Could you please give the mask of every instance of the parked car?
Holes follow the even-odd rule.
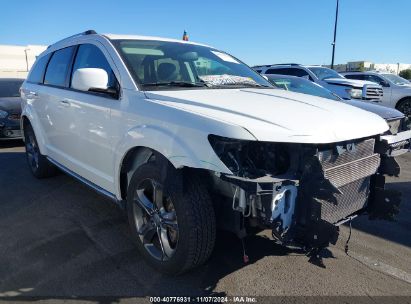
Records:
[[[380,116],[386,120],[390,128],[386,133],[386,135],[393,135],[387,139],[391,144],[389,153],[393,156],[397,156],[410,151],[411,145],[411,120],[407,118],[404,114],[397,110],[384,106],[378,105],[372,102],[366,101],[360,101],[351,99],[345,100],[323,87],[306,79],[294,76],[272,74],[274,75],[267,75],[268,80],[276,86],[285,90],[300,93],[312,95],[329,99],[335,101],[343,102],[345,103],[376,114]]]
[[[384,176],[398,174],[396,160],[387,155],[388,147],[380,140],[389,128],[384,119],[372,113],[341,103],[334,104],[322,98],[274,89],[267,80],[234,57],[215,48],[191,42],[161,38],[112,34],[102,35],[87,31],[55,43],[39,56],[22,88],[23,107],[22,120],[27,159],[31,172],[38,178],[50,177],[59,168],[126,208],[132,235],[143,256],[158,270],[176,275],[204,263],[213,251],[217,226],[237,234],[241,238],[260,229],[271,229],[274,240],[285,246],[298,246],[307,251],[314,263],[330,243],[335,244],[338,237],[338,226],[360,214],[368,214],[372,218],[393,218],[401,199],[397,192],[384,189]]]
[[[305,66],[298,64],[280,64],[276,65],[270,65],[258,66],[252,67],[258,72],[264,75],[276,74],[303,77],[324,87],[333,92],[343,99],[354,99],[378,102],[381,101],[383,94],[383,90],[381,86],[369,81],[347,79],[345,77],[333,70],[322,66]]]
[[[23,79],[5,78],[1,78],[0,81],[0,140],[11,139],[17,139],[23,137],[20,129],[21,101],[20,94],[19,90],[24,80]]]
[[[394,74],[381,72],[367,71],[368,72],[346,72],[342,74],[347,78],[352,79],[371,81],[378,84],[383,87],[383,91],[382,104],[390,107],[395,108],[402,112],[406,115],[411,117],[411,82],[399,76]]]

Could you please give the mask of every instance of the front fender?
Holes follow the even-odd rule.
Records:
[[[175,168],[189,167],[210,170],[228,174],[232,173],[221,161],[215,153],[208,141],[208,134],[194,129],[187,129],[183,127],[176,132],[176,130],[155,125],[141,125],[133,128],[128,131],[115,147],[115,173],[118,193],[120,193],[120,185],[119,185],[121,166],[124,158],[130,150],[136,147],[144,147],[149,148],[158,152],[168,159]],[[249,137],[251,134],[244,132]]]

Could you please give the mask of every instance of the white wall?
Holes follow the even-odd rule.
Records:
[[[26,78],[28,72],[35,61],[37,56],[47,48],[47,46],[37,45],[18,46],[8,45],[0,45],[0,77],[4,78],[9,77]]]

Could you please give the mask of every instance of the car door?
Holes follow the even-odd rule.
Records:
[[[47,141],[46,145],[48,156],[54,160],[71,169],[74,168],[74,162],[73,155],[76,148],[76,139],[73,110],[67,101],[69,73],[70,68],[76,47],[71,46],[55,51],[52,55],[47,66],[44,78],[44,85],[42,89],[39,93],[39,104],[36,110],[40,118]]]
[[[75,172],[96,185],[112,193],[114,192],[113,164],[113,151],[112,136],[113,128],[110,122],[111,109],[114,107],[118,108],[120,103],[119,99],[107,94],[71,89],[67,99],[74,116],[74,126],[73,130],[76,138],[76,148],[73,154],[76,162]],[[99,68],[105,70],[109,76],[107,86],[118,88],[118,82],[113,70],[114,65],[101,44],[88,43],[79,45],[74,61],[71,76],[79,69],[86,68]]]
[[[389,83],[379,76],[375,75],[364,75],[364,80],[370,81],[378,84],[382,86],[383,90],[382,104],[387,105],[391,105],[392,89]]]

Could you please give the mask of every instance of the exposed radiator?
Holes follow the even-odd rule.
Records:
[[[335,193],[333,199],[327,200],[318,200],[321,204],[321,218],[331,223],[335,223],[355,212],[361,209],[366,205],[369,193],[370,176],[376,173],[380,164],[380,155],[374,153],[374,149],[375,139],[369,139],[358,143],[340,154],[336,153],[336,149],[323,151],[319,152],[318,156],[324,172],[324,176],[342,193]]]

